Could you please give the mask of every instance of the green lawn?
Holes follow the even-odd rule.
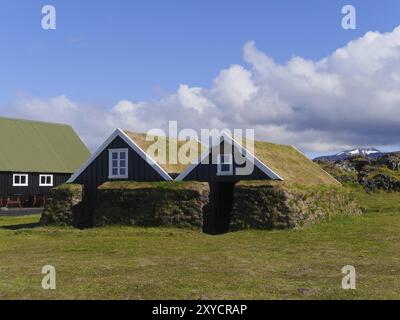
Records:
[[[150,229],[127,227],[111,227],[88,230],[78,230],[70,228],[36,227],[39,217],[0,217],[0,299],[35,299],[40,298],[63,299],[235,299],[385,299],[400,299],[400,193],[370,195],[359,194],[367,210],[364,216],[340,218],[300,230],[282,231],[247,231],[231,233],[220,236],[208,236],[195,231],[176,229]],[[55,265],[57,272],[57,290],[47,292],[41,288],[41,267],[48,264]],[[357,272],[357,290],[347,291],[341,289],[341,268],[347,264],[355,265]]]

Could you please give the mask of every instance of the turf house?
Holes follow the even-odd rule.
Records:
[[[51,202],[46,206],[41,222],[49,224],[70,224],[82,227],[90,227],[112,224],[150,226],[178,226],[196,228],[210,234],[218,234],[248,228],[265,229],[288,228],[306,224],[329,216],[334,212],[352,212],[352,203],[341,184],[294,147],[258,141],[240,143],[223,133],[215,143],[205,147],[196,140],[184,141],[174,141],[169,137],[154,136],[150,138],[144,134],[117,129],[71,177],[65,185],[55,188],[51,192]],[[174,153],[169,150],[171,141],[176,142],[178,151],[183,145],[196,152],[187,152],[184,163],[172,158]],[[148,154],[155,141],[164,141],[165,148],[157,152],[164,154],[164,158]]]

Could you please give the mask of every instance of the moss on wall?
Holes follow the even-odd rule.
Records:
[[[98,188],[98,197],[94,217],[94,226],[101,226],[111,224],[151,226],[178,226],[185,227],[202,228],[203,224],[203,210],[208,202],[209,189],[207,183],[189,182],[107,182]]]
[[[50,190],[40,222],[45,225],[62,225],[60,226],[72,225],[79,226],[82,219],[84,211],[82,208],[83,190],[83,186],[78,184],[64,184]]]
[[[306,225],[338,215],[356,215],[361,214],[361,210],[356,201],[354,196],[351,191],[342,187],[326,186],[317,186],[309,187],[292,185],[288,186],[259,182],[258,181],[241,183],[237,184],[234,189],[234,198],[230,226],[230,230],[251,229],[283,229]]]
[[[356,215],[362,213],[351,191],[343,187],[325,186],[310,186],[288,185],[265,181],[244,181],[236,184],[233,193],[233,202],[229,230],[254,229],[263,229],[267,230],[292,228],[310,224],[339,215]],[[204,224],[203,217],[212,214],[209,197],[210,192],[208,183],[192,182],[107,182],[98,188],[98,196],[91,221],[94,226],[117,225],[160,226],[172,226],[202,229]],[[66,184],[51,190],[41,220],[42,224],[84,226],[88,218],[83,199],[83,189],[81,185]]]

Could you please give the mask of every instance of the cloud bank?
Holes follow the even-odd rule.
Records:
[[[186,84],[180,85],[176,92],[158,100],[137,102],[122,100],[109,109],[83,105],[63,95],[45,100],[20,98],[11,109],[10,115],[26,118],[68,123],[74,127],[91,149],[99,145],[111,131],[118,127],[139,132],[154,128],[166,129],[169,120],[177,120],[180,128],[255,128],[257,138],[279,143],[294,144],[306,152],[325,152],[357,146],[372,145],[398,145],[400,136],[400,26],[388,33],[369,32],[319,61],[314,61],[295,56],[284,64],[278,64],[265,53],[258,50],[254,41],[244,44],[244,60],[249,67],[235,64],[221,71],[214,80],[211,88],[192,87]]]

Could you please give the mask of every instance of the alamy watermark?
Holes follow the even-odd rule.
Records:
[[[356,28],[356,8],[352,5],[346,5],[342,7],[342,11],[341,11],[344,16],[341,23],[343,29],[348,30],[355,30]]]
[[[44,266],[43,267],[41,273],[45,275],[42,280],[41,284],[43,289],[46,290],[55,290],[56,288],[56,270],[54,266],[50,265],[46,265]]]
[[[341,23],[342,28],[346,30],[356,30],[356,10],[355,6],[347,4],[343,6],[341,10],[342,15],[343,15]],[[41,25],[44,30],[56,30],[56,9],[54,5],[46,5],[42,7],[41,13],[45,16],[42,17]]]
[[[341,25],[343,29],[348,30],[356,30],[356,10],[355,6],[347,4],[342,7],[341,12],[343,16],[341,21]],[[56,9],[54,5],[44,5],[41,10],[41,12],[44,16],[42,18],[41,25],[44,30],[56,30],[57,25],[56,20]]]
[[[41,25],[44,31],[45,30],[55,30],[56,28],[56,10],[55,6],[51,5],[46,5],[44,6],[43,6],[41,11],[44,16],[42,18]]]
[[[347,265],[342,268],[342,274],[346,274],[345,275],[342,280],[342,289],[347,290],[355,290],[356,288],[356,270],[354,266],[350,265]]]
[[[168,165],[180,164],[184,165],[195,164],[221,164],[221,159],[225,162],[232,165],[232,175],[243,176],[253,174],[255,160],[254,153],[254,129],[233,129],[235,130],[225,129],[221,130],[215,129],[200,129],[200,136],[197,130],[186,128],[178,132],[178,125],[177,121],[169,121],[167,134],[163,129],[151,129],[146,134],[146,141],[151,142],[145,151],[149,161],[150,159],[161,165],[165,164]]]

